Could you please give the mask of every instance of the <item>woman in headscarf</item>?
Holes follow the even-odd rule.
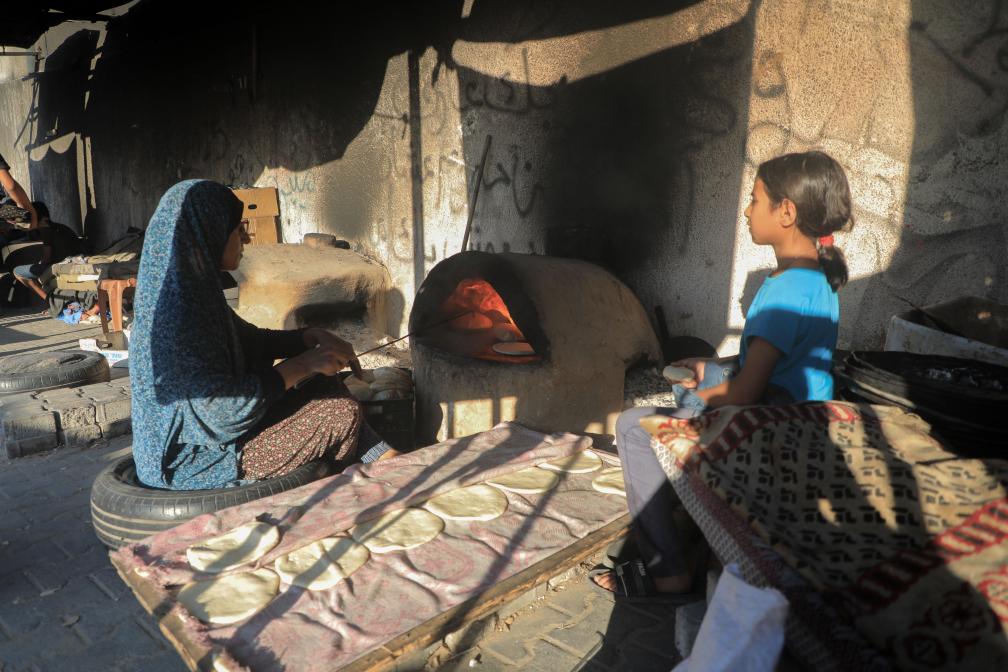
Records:
[[[218,271],[237,269],[248,237],[240,223],[244,205],[225,186],[205,180],[189,180],[175,185],[164,194],[146,230],[134,303],[135,318],[130,344],[134,454],[138,479],[148,486],[175,489],[207,489],[283,475],[308,462],[325,457],[342,467],[356,460],[369,461],[395,453],[363,422],[359,405],[336,374],[348,365],[360,372],[352,346],[322,329],[279,331],[260,329],[239,318],[226,303]]]

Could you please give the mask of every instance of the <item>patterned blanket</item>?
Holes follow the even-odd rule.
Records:
[[[1008,460],[967,460],[945,449],[922,419],[894,407],[828,402],[776,407],[725,407],[687,421],[656,416],[641,420],[654,437],[652,445],[676,492],[722,562],[738,562],[750,583],[773,586],[785,593],[791,605],[787,627],[788,650],[804,664],[816,670],[950,669],[983,671],[1008,668]]]
[[[490,521],[447,521],[437,538],[409,550],[375,554],[348,579],[327,590],[313,591],[286,586],[262,612],[234,625],[207,625],[197,620],[176,600],[179,587],[207,577],[188,564],[186,548],[255,519],[278,525],[282,540],[255,564],[269,568],[278,556],[391,511],[420,505],[435,495],[582,451],[591,445],[591,438],[569,434],[542,434],[513,423],[501,423],[489,431],[436,444],[392,459],[351,467],[343,472],[282,493],[201,516],[113,553],[114,562],[132,586],[139,584],[182,628],[174,641],[190,655],[203,649],[213,651],[215,670],[322,672],[341,668],[468,600],[477,600],[493,586],[572,545],[627,513],[625,497],[597,492],[591,485],[595,473],[565,474],[555,488],[540,494],[505,493],[509,507],[504,514]],[[598,452],[604,462],[615,466],[617,457]],[[245,565],[233,573],[249,571]]]

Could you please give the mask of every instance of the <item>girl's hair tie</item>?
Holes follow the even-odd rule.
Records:
[[[817,239],[818,244],[822,247],[832,247],[834,243],[834,239],[831,233],[830,235],[824,236]]]

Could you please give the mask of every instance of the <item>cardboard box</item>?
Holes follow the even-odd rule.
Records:
[[[267,187],[265,188],[238,189],[232,190],[244,205],[242,218],[247,222],[246,229],[252,240],[251,245],[279,243],[278,222],[280,212],[277,188]]]
[[[92,338],[83,338],[79,340],[79,349],[99,353],[104,356],[112,368],[129,368],[128,359],[129,354],[127,349],[114,349],[101,346],[109,344],[103,343],[99,343],[98,339]]]

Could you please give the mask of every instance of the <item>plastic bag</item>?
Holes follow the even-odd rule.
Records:
[[[737,564],[729,564],[724,570],[719,580],[689,657],[674,668],[674,672],[773,672],[783,647],[788,603],[782,594],[775,589],[754,587],[740,578]]]

